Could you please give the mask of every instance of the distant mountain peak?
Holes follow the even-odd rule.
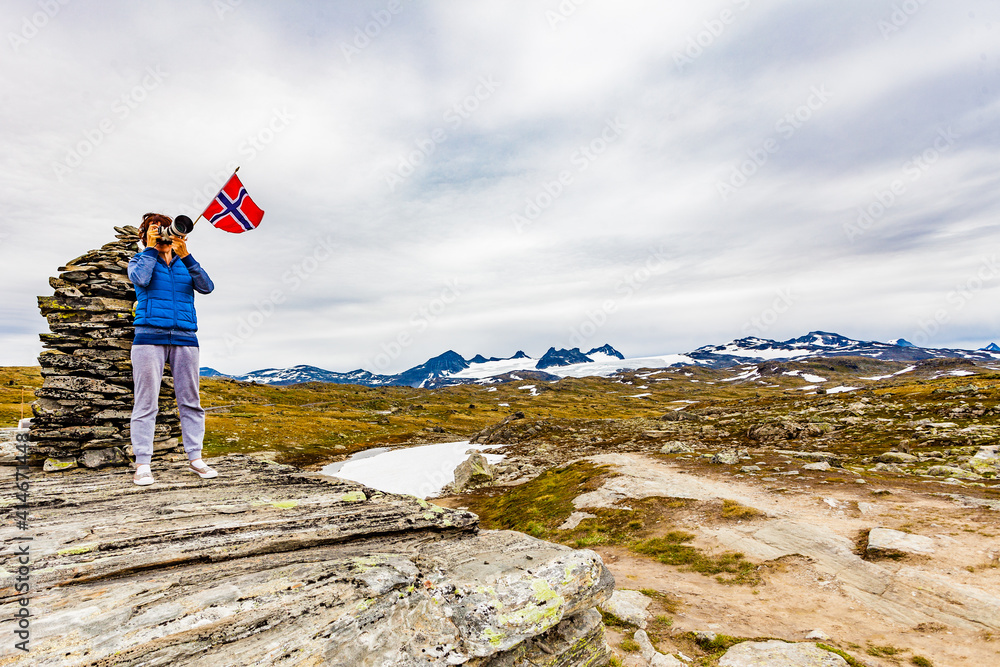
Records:
[[[468,363],[473,364],[492,362],[507,361],[519,359],[530,359],[530,357],[519,349],[512,357],[502,358],[493,356],[488,358],[481,354],[478,354],[474,357],[468,360]]]
[[[429,380],[433,379],[468,368],[470,363],[453,350],[449,350],[444,353],[430,359],[425,363],[407,370],[394,377],[397,384],[420,387]]]
[[[990,344],[980,349],[983,351],[994,352],[1000,352],[1000,347],[995,342],[991,342]]]
[[[912,343],[903,338],[897,338],[899,339],[890,340],[888,343],[895,346],[902,347],[917,347]],[[1000,351],[1000,348],[997,349]]]
[[[603,354],[624,360],[625,358],[623,354],[618,351],[609,344],[604,344],[606,345],[592,349],[585,354],[588,356],[595,354]]]
[[[582,353],[578,347],[569,350],[565,349],[556,350],[554,347],[550,347],[548,351],[540,358],[536,365],[537,370],[557,366],[565,366],[580,363],[592,362],[594,360]]]
[[[781,344],[800,345],[809,345],[823,347],[846,347],[860,342],[836,333],[821,331],[812,331],[803,336],[785,341]]]

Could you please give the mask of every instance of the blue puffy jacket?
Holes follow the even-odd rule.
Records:
[[[137,338],[142,331],[151,328],[181,332],[196,332],[198,328],[194,300],[194,290],[206,295],[214,290],[214,285],[207,274],[190,254],[180,260],[175,256],[169,266],[159,256],[155,248],[149,247],[134,256],[129,262],[128,276],[135,286],[137,299],[134,323],[137,329]]]

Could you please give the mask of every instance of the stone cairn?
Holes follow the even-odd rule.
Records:
[[[37,297],[40,310],[48,321],[50,332],[39,335],[45,349],[38,358],[44,385],[35,392],[29,435],[30,447],[29,464],[43,464],[45,472],[68,470],[80,466],[91,468],[128,465],[133,455],[130,439],[130,421],[133,402],[133,388],[130,351],[134,334],[133,309],[136,298],[134,288],[127,276],[128,261],[138,250],[139,230],[134,226],[115,227],[117,240],[74,259],[58,269],[61,275],[49,279],[55,295]],[[154,459],[183,459],[179,422],[168,365],[163,377],[154,441]]]

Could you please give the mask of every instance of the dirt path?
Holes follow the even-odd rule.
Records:
[[[683,527],[698,535],[696,546],[711,550],[735,550],[768,567],[763,570],[764,585],[755,588],[722,585],[707,577],[639,557],[622,548],[598,548],[622,588],[651,588],[680,598],[683,604],[674,617],[675,630],[709,630],[732,635],[803,639],[811,630],[820,629],[838,644],[873,665],[909,664],[911,655],[925,656],[938,667],[1000,665],[1000,539],[1000,514],[992,510],[963,508],[951,499],[926,496],[904,490],[874,494],[870,485],[841,485],[827,489],[800,485],[793,491],[774,492],[762,480],[685,472],[681,467],[639,454],[609,454],[589,458],[595,462],[612,466],[619,476],[610,479],[597,491],[576,498],[577,508],[627,506],[629,499],[659,496],[709,501],[731,499],[764,512],[767,517],[741,522],[719,522],[692,515]],[[878,525],[931,538],[933,554],[870,562],[856,554],[858,535]],[[868,646],[899,648],[895,658],[867,655]],[[678,650],[664,643],[662,650]]]

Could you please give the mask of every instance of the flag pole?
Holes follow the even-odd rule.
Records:
[[[193,221],[192,226],[196,225],[199,220],[203,218],[204,209],[201,214]],[[222,187],[217,193],[215,197],[213,197],[212,201],[216,200],[215,199],[225,186],[225,182]],[[240,166],[237,166],[232,174],[235,175],[239,172]],[[228,183],[228,178],[226,182]],[[207,206],[206,209],[207,211]]]

